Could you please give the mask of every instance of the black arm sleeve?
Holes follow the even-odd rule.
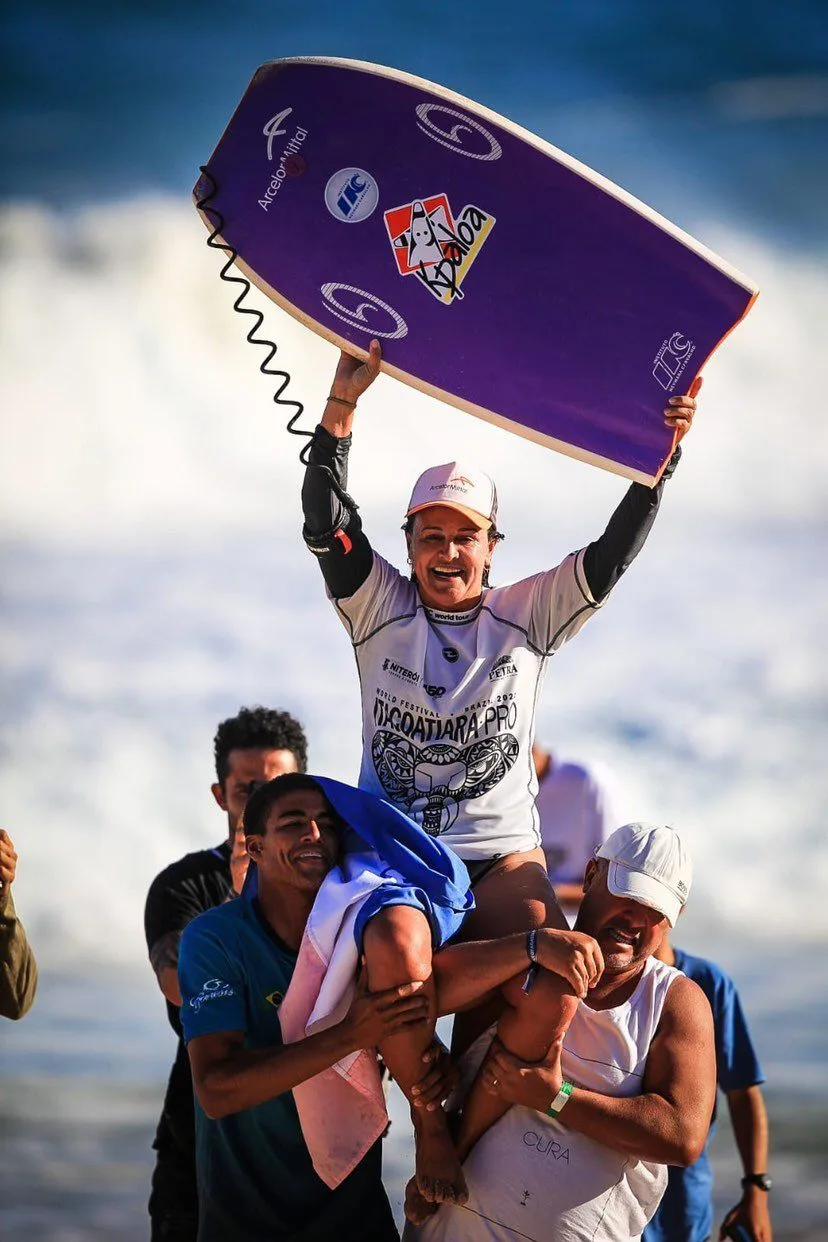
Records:
[[[363,531],[356,504],[347,493],[347,461],[352,437],[337,438],[318,424],[311,443],[302,491],[302,502],[304,517],[303,538],[310,551],[317,557],[328,589],[334,599],[349,598],[366,580],[373,564],[373,551]]]
[[[638,483],[632,484],[612,516],[603,534],[585,549],[583,565],[587,582],[594,599],[598,602],[606,596],[638,554],[648,535],[657,514],[665,481],[671,476],[680,458],[681,448],[677,446],[657,486],[652,489]]]

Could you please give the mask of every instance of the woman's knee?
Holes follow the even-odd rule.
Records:
[[[369,921],[363,935],[363,948],[366,960],[370,985],[374,988],[392,986],[397,982],[412,980],[425,981],[432,974],[432,941],[430,925],[422,911],[408,906],[391,906],[382,910]]]
[[[526,973],[514,978],[504,985],[503,992],[508,1007],[501,1018],[498,1029],[501,1036],[520,1032],[550,1043],[564,1032],[573,1018],[579,1001],[570,984],[563,977],[543,969],[535,969],[530,990],[525,992]]]

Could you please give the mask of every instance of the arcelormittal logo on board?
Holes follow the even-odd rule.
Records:
[[[262,134],[266,139],[266,153],[268,161],[272,164],[278,158],[277,165],[264,192],[258,200],[258,207],[267,212],[275,200],[285,180],[290,177],[299,175],[305,170],[305,162],[299,152],[308,135],[308,131],[300,126],[286,125],[293,111],[293,107],[287,107],[270,118],[263,127]],[[292,128],[292,135],[283,146],[281,141],[287,137]]]

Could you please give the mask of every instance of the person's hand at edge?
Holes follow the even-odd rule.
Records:
[[[724,1217],[719,1234],[720,1241],[729,1236],[725,1231],[735,1226],[739,1226],[746,1231],[752,1242],[772,1242],[772,1231],[769,1213],[768,1194],[757,1187],[746,1187],[742,1198]]]
[[[677,433],[676,445],[678,445],[690,429],[696,412],[697,404],[695,399],[701,388],[703,381],[702,376],[697,376],[686,395],[677,395],[670,398],[664,410],[665,424]]]
[[[382,354],[379,339],[371,339],[368,359],[363,361],[343,350],[340,355],[331,389],[331,396],[340,402],[347,402],[355,406],[359,398],[374,381],[379,373]]]
[[[10,837],[4,829],[0,829],[0,893],[6,892],[14,881],[16,874],[17,855]]]

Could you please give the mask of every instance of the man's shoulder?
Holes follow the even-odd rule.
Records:
[[[715,995],[736,990],[732,979],[723,968],[716,963],[708,959],[687,953],[680,949],[675,949],[676,967],[689,979],[695,982],[711,1000]]]
[[[667,1023],[677,1023],[684,1027],[712,1027],[712,1014],[709,999],[697,982],[676,969],[675,974],[666,995],[662,1012],[662,1017],[667,1019]]]
[[[244,898],[235,898],[207,909],[193,918],[182,934],[189,937],[202,933],[214,934],[220,937],[229,933],[230,929],[246,922],[251,904]]]
[[[160,871],[151,883],[149,891],[173,890],[186,886],[188,882],[218,875],[229,879],[229,856],[227,847],[224,843],[217,847],[189,852]]]
[[[242,952],[247,939],[245,931],[250,910],[250,903],[243,898],[237,898],[205,910],[193,918],[182,931],[179,949],[179,959],[195,954],[200,956],[220,948],[222,954],[237,955]]]

